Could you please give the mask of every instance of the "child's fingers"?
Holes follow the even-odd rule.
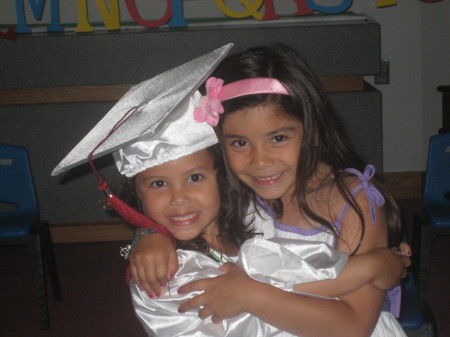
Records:
[[[178,256],[176,251],[175,250],[169,255],[168,262],[167,274],[166,276],[169,282],[170,281],[171,281],[178,270],[179,268]]]
[[[198,313],[198,317],[203,320],[214,314],[214,312],[208,306],[204,306],[204,307],[200,309]]]
[[[134,264],[130,264],[130,270],[131,278],[135,281],[139,279],[138,277],[137,270]]]
[[[410,257],[409,257],[411,253],[409,244],[405,244],[402,248],[398,247],[393,247],[392,250],[393,251],[397,254],[398,254],[402,261],[404,266],[404,268],[400,276],[401,278],[405,278],[407,275],[407,268],[411,265],[411,261]],[[401,243],[400,246],[402,245]]]
[[[207,289],[208,283],[209,282],[214,279],[210,279],[206,278],[208,279],[201,279],[193,281],[190,282],[178,288],[178,292],[179,294],[183,294],[190,293],[196,291],[203,291]]]
[[[179,313],[183,313],[188,311],[205,305],[203,297],[205,297],[201,294],[190,299],[183,303],[179,306],[178,311]],[[185,293],[192,292],[186,289],[182,292]],[[182,288],[179,288],[178,293],[183,293],[179,290]],[[207,314],[207,311],[204,311],[205,315]],[[208,317],[207,315],[205,318]]]
[[[143,270],[144,272],[143,280],[141,280],[142,284],[142,286],[147,293],[151,298],[158,297],[160,296],[162,288],[161,285],[161,281],[157,278],[155,278],[156,272],[157,271],[152,271],[148,266],[147,269]]]
[[[156,288],[156,284],[162,287],[166,286],[169,280],[168,279],[167,274],[168,276],[167,262],[165,261],[155,265],[155,270],[153,274],[154,275],[152,281],[152,287]]]
[[[222,322],[223,320],[224,319],[219,316],[214,314],[213,316],[212,314],[212,319],[211,317],[213,323],[218,324]]]
[[[406,268],[408,268],[411,264],[411,258],[412,254],[411,247],[408,243],[404,242],[400,243],[399,247],[395,247],[391,249],[400,256],[401,254],[403,263],[404,263],[405,269],[401,277],[403,278],[407,276],[407,272]]]
[[[134,282],[138,285],[140,289],[144,290],[150,298],[155,298],[161,291],[161,286],[158,280],[154,278],[155,273],[150,265],[148,266],[131,264],[130,266]],[[135,270],[135,272],[132,271]]]
[[[412,252],[411,247],[408,243],[404,242],[400,243],[399,247],[404,255],[408,256],[412,256]]]

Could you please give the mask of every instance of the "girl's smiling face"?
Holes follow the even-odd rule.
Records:
[[[226,153],[230,167],[234,174],[257,194],[264,199],[274,199],[290,197],[295,189],[297,163],[298,163],[303,133],[303,124],[282,112],[276,110],[276,106],[268,104],[235,111],[226,116],[222,127],[223,139]]]
[[[216,228],[215,223],[219,210],[220,204],[219,189],[212,156],[205,150],[198,152],[144,171],[138,174],[135,181],[135,187],[138,195],[142,202],[145,215],[168,228],[178,240],[190,240],[202,234],[209,234],[214,235]]]

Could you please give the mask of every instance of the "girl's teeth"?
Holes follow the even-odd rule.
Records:
[[[191,219],[195,216],[195,213],[191,213],[191,214],[183,216],[173,216],[172,218],[177,221],[185,221]]]
[[[270,177],[259,177],[257,178],[258,180],[267,181],[273,180],[278,178],[282,175],[280,174],[275,175]]]

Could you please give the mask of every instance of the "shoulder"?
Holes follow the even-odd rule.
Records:
[[[353,207],[350,205],[343,216],[340,229],[341,236],[337,246],[346,251],[351,252],[359,246],[358,253],[369,251],[377,247],[385,246],[387,242],[387,223],[384,208],[384,197],[371,182],[374,175],[375,171],[373,166],[368,165],[363,173],[353,169],[348,169],[343,172],[341,177],[346,190],[349,192],[348,196],[353,203]],[[341,205],[348,203],[342,195]]]

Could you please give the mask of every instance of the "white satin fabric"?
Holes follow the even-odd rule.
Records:
[[[170,288],[165,288],[159,299],[150,299],[144,291],[140,291],[135,283],[131,282],[130,286],[133,304],[138,318],[149,336],[167,337],[184,336],[188,337],[213,336],[234,336],[238,337],[247,336],[293,336],[282,331],[249,314],[242,314],[238,316],[224,321],[220,324],[213,324],[210,318],[203,320],[199,319],[196,311],[190,311],[183,314],[178,313],[178,308],[180,304],[199,293],[180,295],[176,292],[180,286],[197,279],[217,276],[221,274],[218,268],[220,264],[208,256],[194,251],[188,251],[178,250],[180,269],[170,283]],[[249,276],[259,281],[268,283],[291,292],[293,284],[336,277],[342,270],[347,260],[347,256],[338,252],[324,243],[278,238],[268,240],[260,238],[254,238],[245,242],[239,253],[237,265],[245,270]]]
[[[151,78],[131,87],[127,92],[53,170],[52,175],[56,175],[88,161],[88,154],[96,148],[94,158],[100,157],[125,147],[140,140],[154,137],[160,128],[166,126],[168,119],[179,114],[180,105],[188,100],[229,52],[234,44],[230,43]],[[131,176],[135,171],[131,166],[130,171],[124,168],[124,174]],[[111,135],[112,128],[119,125],[114,131]],[[156,162],[161,163],[157,157]],[[172,144],[169,144],[169,152]],[[173,159],[172,155],[168,156]]]
[[[333,248],[334,240],[333,235],[327,232],[319,232],[312,235],[303,235],[281,231],[275,228],[273,219],[259,207],[251,207],[247,221],[252,223],[256,232],[263,235],[249,240],[242,245],[238,257],[225,257],[226,260],[231,260],[246,271],[249,276],[259,281],[267,283],[290,292],[294,284],[324,279],[336,278],[342,270],[347,260],[347,256],[338,252]],[[245,337],[249,336],[282,337],[294,336],[278,329],[249,314],[243,314],[218,324],[212,323],[211,319],[200,320],[195,310],[180,315],[177,310],[180,304],[199,293],[177,295],[177,288],[191,281],[203,278],[221,275],[217,268],[221,265],[209,257],[197,252],[178,250],[180,268],[173,281],[170,282],[170,289],[165,289],[160,299],[151,299],[131,281],[130,286],[133,303],[137,316],[149,336],[167,337],[184,336],[188,337],[233,336]],[[389,312],[382,311],[371,337],[407,337],[398,320]]]
[[[252,204],[249,210],[248,218],[245,220],[249,223],[252,223],[256,231],[262,233],[263,237],[267,239],[273,240],[277,238],[291,239],[293,243],[298,242],[309,241],[326,243],[333,247],[335,241],[333,236],[330,232],[324,231],[317,231],[314,233],[311,232],[306,235],[302,235],[297,233],[280,230],[275,224],[273,218],[268,214],[258,205],[254,205]],[[407,337],[397,318],[390,312],[386,311],[382,311],[372,334],[371,337]]]
[[[114,159],[119,172],[128,177],[132,177],[145,170],[151,167],[158,166],[199,151],[218,143],[218,140],[212,126],[206,123],[199,123],[194,120],[194,108],[200,104],[201,95],[197,90],[189,99],[176,109],[167,117],[162,126],[149,137],[137,141],[130,145],[113,152]]]

